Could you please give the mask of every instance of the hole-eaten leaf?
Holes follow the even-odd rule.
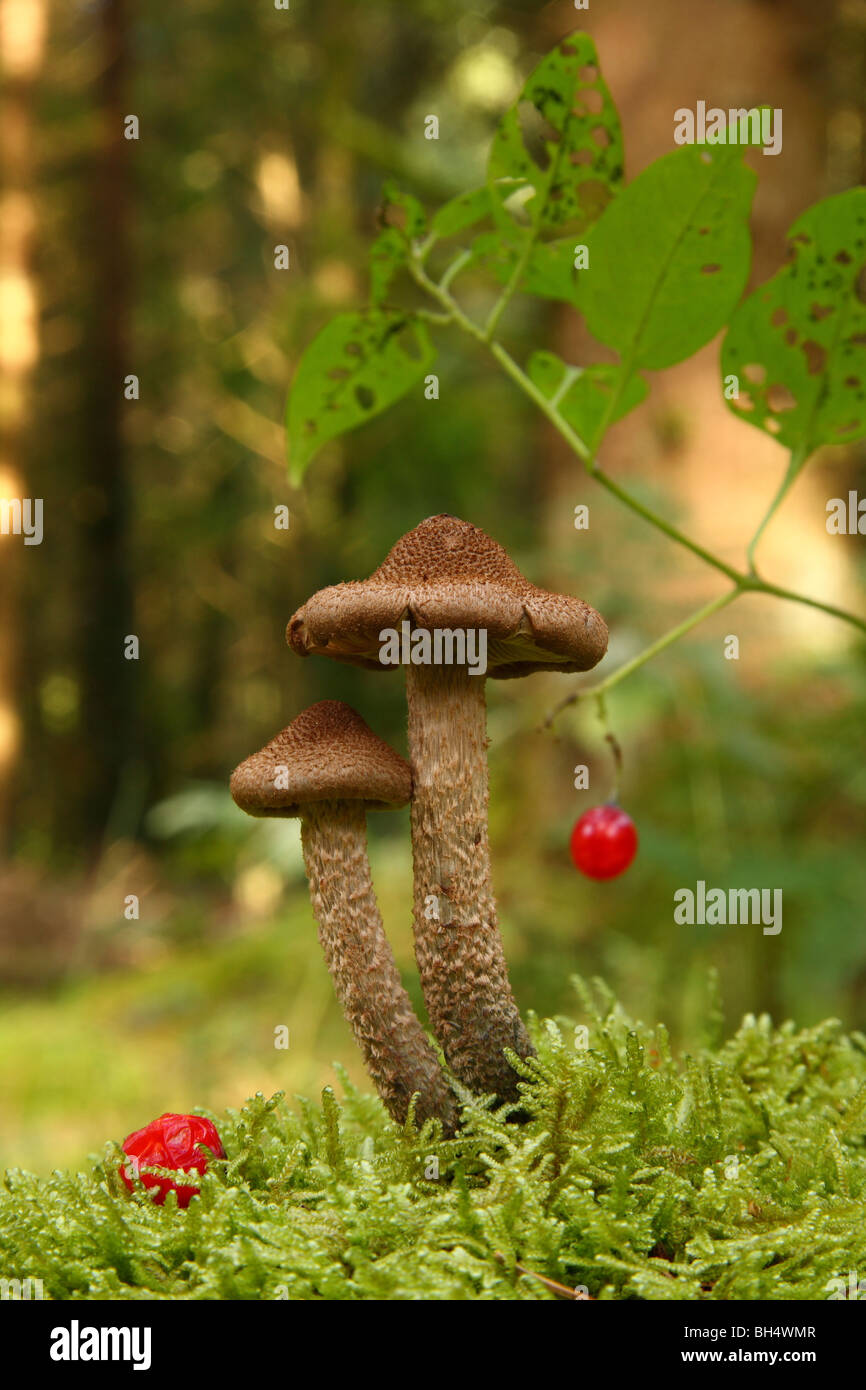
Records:
[[[581,68],[579,74],[581,82],[587,84],[593,83],[597,80],[599,73],[598,69],[594,64],[589,64]]]
[[[551,158],[547,143],[558,143],[561,137],[555,129],[539,112],[532,102],[524,101],[519,104],[518,113],[523,143],[531,161],[540,172],[546,172],[550,165]]]
[[[597,126],[592,129],[591,133],[592,137],[596,144],[606,149],[611,143],[610,135],[606,128],[602,126]]]
[[[743,366],[743,374],[747,380],[755,384],[762,384],[766,377],[766,369],[763,364],[753,363]]]
[[[826,349],[812,339],[804,341],[801,345],[801,349],[806,357],[807,369],[810,375],[817,375],[822,371],[827,357]]]
[[[600,114],[604,106],[604,101],[602,93],[596,89],[589,89],[582,93],[581,99],[587,110],[593,114]]]
[[[587,149],[582,149],[577,151],[572,151],[569,156],[570,162],[575,165],[583,165],[590,166],[594,164],[595,157],[591,150]]]
[[[407,226],[408,218],[407,209],[403,206],[389,203],[383,210],[382,219],[383,225],[395,228],[396,230],[405,231]]]
[[[841,444],[865,432],[866,360],[855,348],[866,345],[866,259],[857,242],[866,224],[866,190],[859,188],[827,198],[802,214],[787,238],[795,257],[734,313],[722,350],[723,380],[733,371],[743,379],[746,364],[758,362],[766,366],[766,385],[759,383],[755,393],[756,412],[745,418],[790,448],[810,452],[824,443]],[[736,413],[739,403],[731,400],[731,407]]]
[[[796,399],[788,388],[779,383],[773,383],[768,388],[766,397],[769,408],[776,413],[796,408]]]
[[[703,150],[700,155],[700,158],[703,163],[708,165],[713,162],[712,157],[709,151]]]

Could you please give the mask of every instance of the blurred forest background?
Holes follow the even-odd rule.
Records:
[[[240,1104],[255,1090],[313,1093],[333,1080],[333,1059],[364,1079],[316,942],[294,823],[248,821],[229,800],[229,772],[313,700],[334,696],[353,703],[379,734],[405,749],[403,681],[291,655],[283,634],[291,612],[321,585],[368,574],[400,535],[433,512],[451,511],[492,533],[532,580],[584,596],[606,616],[613,634],[605,674],[719,589],[713,573],[635,519],[587,479],[544,424],[471,344],[447,338],[439,362],[441,400],[415,394],[362,431],[326,447],[298,492],[287,484],[282,416],[301,349],[333,313],[359,305],[383,181],[390,173],[430,205],[480,182],[494,125],[537,59],[575,26],[591,31],[624,125],[628,178],[673,145],[673,111],[696,103],[783,108],[784,150],[776,159],[749,153],[756,172],[754,284],[782,263],[786,227],[812,201],[865,180],[866,0],[593,1],[591,8],[484,0],[292,0],[290,11],[232,1],[0,0],[0,315],[0,497],[44,498],[44,544],[0,535],[0,1162],[44,1170],[73,1163],[163,1111]],[[866,1025],[866,770],[863,753],[866,688],[863,643],[830,616],[748,596],[615,690],[609,712],[626,757],[621,799],[640,827],[640,858],[620,881],[598,885],[577,877],[566,852],[571,824],[610,791],[610,758],[591,706],[564,714],[553,735],[537,732],[544,714],[578,679],[553,676],[490,684],[491,836],[502,926],[516,994],[523,1009],[577,1016],[571,973],[601,974],[639,1017],[664,1019],[681,1044],[714,1025],[707,971],[719,972],[727,1027],[748,1010]],[[783,450],[727,413],[719,391],[717,341],[691,361],[654,378],[649,402],[611,433],[605,466],[697,537],[736,564],[784,469]],[[766,576],[862,612],[865,540],[826,534],[825,502],[863,483],[863,449],[826,451],[802,477],[761,548]],[[387,928],[414,1000],[408,816],[373,817],[370,854]],[[783,888],[784,930],[675,926],[672,894],[702,878],[714,886]],[[518,358],[543,345],[580,361],[582,334],[568,307],[515,304],[504,327]],[[461,280],[466,306],[483,315],[490,289]],[[575,764],[590,765],[591,791],[574,791]],[[576,504],[590,504],[590,530],[573,529]],[[740,661],[722,658],[726,634],[740,637]],[[423,139],[426,114],[440,116],[439,142]],[[291,270],[273,268],[277,243],[290,246]],[[274,1050],[274,1027],[289,1026],[290,1050]],[[139,140],[123,139],[126,115],[139,116]],[[140,638],[139,660],[123,659],[126,635]],[[124,377],[139,377],[140,399],[124,399]],[[273,527],[279,504],[292,512],[288,532]],[[141,900],[138,921],[123,915],[130,894]]]

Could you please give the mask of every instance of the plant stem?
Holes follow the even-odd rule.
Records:
[[[462,250],[454,259],[447,268],[442,276],[440,285],[443,290],[446,290],[452,281],[472,258],[472,253],[467,250]]]
[[[537,235],[537,229],[527,235],[525,244],[518,258],[513,271],[501,294],[495,303],[487,319],[484,330],[484,337],[490,343],[493,339],[493,335],[501,317],[518,287],[529,260]]]
[[[570,694],[555,705],[545,719],[542,728],[549,728],[562,710],[586,698],[593,697],[601,702],[599,708],[603,718],[603,701],[606,694],[624,679],[714,613],[721,610],[733,602],[743,591],[738,584],[732,589],[703,606],[644,649],[601,682],[580,689]]]
[[[631,510],[646,520],[669,538],[736,583],[748,577],[687,536],[625,489],[606,474],[594,463],[589,472],[602,486]]]
[[[810,452],[806,446],[792,450],[786,472],[780,485],[748,546],[747,557],[749,573],[755,575],[755,552],[765,530],[804,466]]]

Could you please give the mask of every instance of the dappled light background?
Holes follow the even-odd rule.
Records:
[[[41,1170],[76,1163],[163,1111],[240,1105],[254,1091],[312,1094],[335,1081],[334,1061],[367,1084],[317,945],[294,823],[251,822],[228,797],[229,772],[315,699],[347,699],[384,738],[406,751],[403,680],[290,654],[283,632],[293,610],[321,585],[368,575],[399,536],[433,512],[450,511],[488,530],[533,581],[580,595],[605,614],[612,632],[606,674],[722,588],[717,575],[641,523],[595,484],[483,354],[450,332],[441,339],[439,401],[416,392],[362,430],[325,447],[298,490],[288,482],[282,412],[301,350],[332,314],[361,304],[384,179],[391,175],[430,206],[481,181],[492,130],[536,60],[576,25],[591,31],[624,126],[628,179],[673,146],[674,110],[696,104],[782,107],[785,139],[779,156],[747,155],[760,178],[754,206],[754,285],[783,262],[786,228],[810,202],[864,180],[865,0],[730,0],[722,7],[677,0],[534,4],[293,0],[289,12],[219,0],[77,3],[1,0],[0,495],[44,498],[44,543],[0,535],[0,1163]],[[580,679],[554,675],[490,684],[491,843],[501,922],[516,995],[523,1010],[580,1019],[573,974],[602,975],[631,1011],[687,1044],[712,1024],[715,968],[728,1028],[746,1011],[866,1026],[865,661],[851,629],[814,611],[748,595],[615,689],[608,712],[624,753],[622,800],[639,825],[641,854],[623,879],[599,886],[576,876],[566,850],[573,820],[611,792],[611,757],[590,703],[539,732],[544,716]],[[610,473],[735,565],[784,471],[785,451],[728,413],[721,395],[717,340],[684,365],[652,376],[648,402],[611,432],[602,458]],[[825,503],[862,484],[863,448],[836,448],[814,459],[768,532],[760,556],[768,578],[862,611],[864,538],[827,535]],[[372,817],[370,859],[387,929],[415,1004],[408,814]],[[701,879],[714,886],[783,889],[784,930],[675,925],[673,893]],[[590,345],[570,308],[528,301],[511,307],[502,328],[519,358],[544,345],[577,362]],[[468,275],[459,285],[466,310],[483,319],[492,287]],[[574,767],[589,765],[591,791],[574,790]],[[274,245],[289,246],[291,269],[274,269]],[[440,140],[424,140],[426,114],[439,115]],[[122,138],[127,114],[139,116],[139,140]],[[590,506],[590,528],[574,530],[576,505]],[[274,529],[274,507],[290,508],[289,530]],[[739,637],[739,661],[723,659],[727,635]],[[139,660],[123,659],[127,635],[139,637]],[[139,399],[123,398],[127,375],[139,377]],[[289,1050],[274,1049],[277,1026],[289,1027]],[[130,894],[141,903],[137,921],[123,915]]]

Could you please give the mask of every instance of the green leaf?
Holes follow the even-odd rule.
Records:
[[[447,202],[436,212],[431,221],[431,229],[439,237],[445,239],[453,236],[468,227],[473,226],[490,215],[492,210],[492,202],[490,190],[485,186],[457,196]]]
[[[436,356],[424,324],[410,315],[373,310],[366,313],[345,313],[333,318],[306,349],[296,372],[288,402],[287,421],[290,471],[293,481],[299,482],[312,458],[326,441],[361,425],[401,398],[425,373]]]
[[[792,259],[737,309],[724,342],[721,359],[723,375],[738,377],[740,397],[727,402],[736,415],[770,434],[788,448],[807,454],[822,444],[845,444],[866,434],[866,188],[856,188],[823,200],[803,213],[789,230]]]
[[[608,197],[622,179],[623,145],[618,114],[608,89],[601,76],[595,45],[588,35],[575,32],[541,61],[527,80],[515,104],[505,114],[495,136],[489,157],[487,175],[498,222],[506,231],[516,223],[502,202],[516,194],[528,227],[536,234],[584,222],[589,190],[595,200]]]
[[[395,275],[405,265],[410,253],[412,241],[422,236],[426,228],[426,216],[422,204],[412,195],[404,192],[389,180],[383,188],[383,200],[379,215],[381,230],[370,249],[370,302],[373,307],[381,307],[387,299]]]
[[[622,386],[622,367],[610,364],[595,364],[585,368],[569,366],[553,353],[545,350],[532,353],[527,369],[531,379],[549,401],[555,402],[557,411],[594,452],[607,428],[642,403],[648,392],[647,382],[639,374],[632,374]]]
[[[391,181],[387,181],[383,188],[383,204],[381,212],[382,224],[392,226],[408,240],[416,239],[424,233],[426,226],[426,216],[423,206],[415,196],[401,190]]]
[[[522,291],[544,298],[572,303],[576,302],[578,272],[574,263],[577,244],[573,238],[535,243],[529,248],[528,258],[519,287]],[[472,250],[474,260],[504,285],[509,283],[520,253],[518,248],[504,239],[499,231],[478,236],[473,243]]]
[[[387,298],[395,275],[407,262],[409,251],[409,244],[403,234],[395,228],[389,227],[380,233],[373,243],[370,250],[370,303],[375,307],[380,307]]]
[[[749,272],[750,240],[747,221],[755,180],[738,146],[693,146],[682,147],[654,162],[612,201],[587,237],[590,267],[579,275],[577,301],[595,338],[616,350],[632,367],[663,368],[690,356],[723,327],[741,294]]]

